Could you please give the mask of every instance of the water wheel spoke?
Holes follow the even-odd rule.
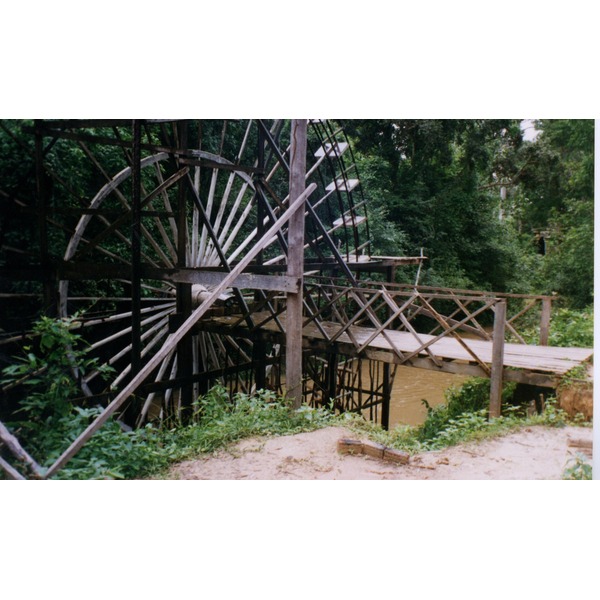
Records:
[[[168,333],[168,319],[164,319],[141,336],[142,341],[145,341],[150,336],[154,335],[148,344],[145,345],[141,353],[142,358],[146,356]],[[123,379],[128,375],[131,370],[132,365],[131,361],[122,371],[113,382],[111,388],[116,389]],[[124,349],[109,361],[109,364],[112,364],[131,351],[131,344],[127,346],[127,351]]]
[[[91,350],[99,348],[108,343],[110,343],[119,338],[127,334],[131,334],[132,329],[131,325],[117,332],[94,343],[90,347]],[[143,327],[173,313],[173,307],[169,307],[168,309],[145,319],[141,321],[141,326]]]

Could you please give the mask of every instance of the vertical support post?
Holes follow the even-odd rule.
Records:
[[[551,314],[551,298],[543,298],[542,301],[542,308],[540,324],[540,345],[544,346],[548,346],[549,337],[549,333]]]
[[[389,363],[383,363],[383,386],[382,391],[383,395],[382,402],[382,410],[381,425],[384,430],[388,430],[389,428],[390,407],[392,382],[391,381],[391,368]]]
[[[256,339],[253,343],[252,351],[255,374],[255,385],[257,390],[266,388],[266,367],[265,362],[267,347],[265,341],[261,339]],[[264,220],[266,215],[264,207],[259,197],[261,190],[259,190],[263,182],[263,177],[262,170],[255,176],[255,188],[256,190],[254,200],[257,207],[257,233],[260,238],[264,234],[265,228]],[[261,170],[264,168],[265,162],[265,138],[263,130],[259,127],[258,132],[257,166]],[[257,253],[256,262],[259,266],[263,264],[263,250]],[[260,292],[257,290],[254,295],[255,301],[260,301]]]
[[[495,313],[493,334],[490,397],[490,403],[489,414],[490,418],[498,418],[501,414],[502,387],[503,381],[503,370],[505,324],[506,316],[506,301],[498,301],[494,307]]]
[[[298,279],[300,283],[298,293],[288,293],[286,308],[286,385],[287,395],[291,399],[294,408],[300,408],[302,401],[302,318],[303,296],[304,248],[304,208],[300,207],[290,218],[288,229],[288,250],[287,275]],[[307,121],[293,119],[291,126],[291,147],[289,187],[289,201],[290,205],[305,191],[306,164],[307,130]]]
[[[389,423],[392,386],[391,373],[391,367],[389,363],[383,363],[382,412],[381,425],[384,430],[389,430]],[[395,281],[396,267],[394,266],[387,266],[387,282],[392,283]],[[392,311],[389,305],[387,308],[387,316],[391,316]]]
[[[193,385],[191,381],[193,373],[193,362],[192,333],[187,333],[179,343],[177,347],[178,377],[187,381],[181,386],[180,393],[179,412],[178,417],[185,419],[187,410],[193,403]],[[184,269],[187,265],[188,243],[187,182],[183,177],[178,183],[178,199],[177,218],[178,236],[177,253],[178,257],[177,266]],[[192,311],[192,305],[191,284],[181,283],[176,285],[177,305],[177,312],[182,322],[188,318]],[[178,141],[180,149],[186,149],[188,140],[188,123],[185,119],[178,123]]]
[[[333,400],[334,402],[337,394],[337,380],[339,360],[337,353],[333,352],[328,355],[327,368],[327,380],[326,384],[327,388],[327,397],[323,399],[323,404],[325,405]]]

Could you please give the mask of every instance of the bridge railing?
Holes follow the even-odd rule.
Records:
[[[331,278],[315,277],[306,282],[306,304],[307,324],[318,319],[340,323],[342,327],[337,336],[347,332],[351,336],[351,326],[360,326],[374,329],[374,335],[382,334],[386,330],[408,331],[412,333],[439,336],[451,335],[458,338],[492,340],[496,304],[502,300],[506,306],[506,316],[504,325],[505,341],[522,344],[533,343],[544,345],[548,343],[552,296],[513,294],[424,286],[418,286],[367,281],[351,286]]]

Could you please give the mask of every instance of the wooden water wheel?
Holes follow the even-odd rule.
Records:
[[[91,398],[117,393],[161,346],[167,337],[245,255],[246,251],[286,208],[289,179],[290,123],[285,121],[152,121],[114,122],[40,121],[33,132],[37,141],[38,188],[37,213],[47,220],[42,236],[62,240],[49,251],[47,241],[41,245],[41,264],[55,264],[58,316],[76,319],[100,364],[113,368],[107,382],[97,369],[79,376],[83,393]],[[281,346],[248,336],[238,337],[196,329],[165,357],[130,405],[128,421],[139,425],[149,418],[177,415],[208,387],[219,382],[235,391],[250,391],[260,386],[281,390]],[[366,208],[348,141],[338,124],[317,120],[309,122],[306,181],[318,185],[307,204],[305,219],[305,265],[308,273],[337,273],[352,279],[351,266],[369,257],[369,239]],[[285,276],[287,237],[284,225],[273,244],[254,259],[236,285],[224,291],[210,314],[235,314],[248,330],[253,332],[267,315],[283,331],[284,294],[293,285]],[[83,189],[75,190],[57,166],[65,152],[80,152],[90,172]],[[307,295],[304,302],[310,312],[311,300]]]

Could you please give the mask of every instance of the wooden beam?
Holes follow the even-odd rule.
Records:
[[[288,293],[286,305],[286,389],[287,395],[291,400],[294,408],[300,408],[302,400],[302,334],[303,320],[302,315],[303,307],[302,284],[304,269],[304,210],[297,210],[291,218],[288,227],[288,241],[287,273],[289,277],[299,278],[300,290],[296,293]],[[291,143],[290,156],[289,193],[290,202],[294,201],[301,196],[305,188],[307,133],[307,120],[292,120],[291,129]]]
[[[493,335],[492,360],[490,391],[490,403],[489,414],[490,418],[497,418],[501,416],[502,387],[503,381],[504,346],[505,340],[504,341],[506,313],[506,301],[501,301],[495,304],[495,313]]]
[[[231,286],[232,288],[263,290],[296,293],[300,290],[300,281],[299,277],[261,275],[248,273],[237,276]],[[165,274],[160,278],[169,281],[195,283],[207,286],[211,286],[218,285],[228,274],[224,272],[206,271],[191,269],[178,269],[171,275]],[[155,277],[148,277],[152,279]]]
[[[131,372],[135,375],[141,367],[142,336],[141,315],[141,299],[142,295],[141,278],[142,242],[141,223],[141,155],[140,151],[141,135],[141,126],[139,120],[132,120],[132,165],[131,170],[132,196],[130,213],[131,223],[131,268],[130,266],[132,311],[131,324]]]
[[[80,435],[63,453],[48,470],[45,477],[50,477],[64,466],[83,446],[90,438],[124,403],[167,356],[180,341],[208,311],[222,293],[248,265],[260,251],[265,249],[273,240],[275,234],[305,202],[307,197],[318,187],[313,182],[295,201],[291,202],[289,207],[269,229],[240,262],[212,292],[211,296],[192,312],[178,330],[167,338],[162,346],[142,368],[140,372],[136,375],[104,410]]]
[[[207,270],[203,268],[159,268],[146,265],[141,265],[142,278],[179,283],[199,284],[207,286],[217,285],[227,276],[228,272],[212,270]],[[130,275],[131,269],[128,265],[63,262],[57,269],[57,278],[61,280],[95,280],[119,278],[128,279]],[[234,281],[230,287],[241,289],[255,289],[284,292],[297,292],[299,288],[299,279],[283,275],[264,275],[252,273],[241,273]],[[43,276],[48,276],[47,271]]]

